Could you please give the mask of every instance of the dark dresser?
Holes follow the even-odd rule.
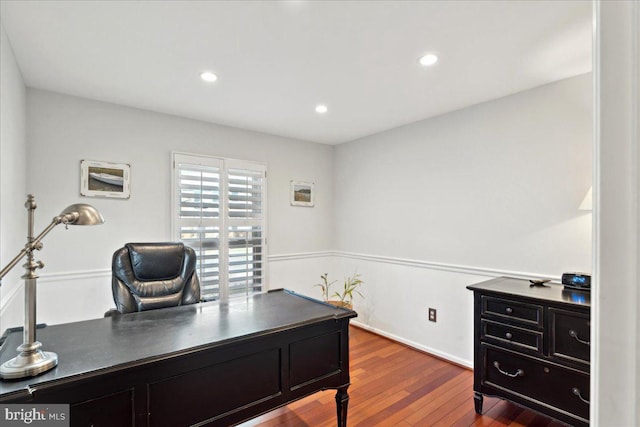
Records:
[[[483,395],[499,397],[539,412],[574,426],[585,426],[589,424],[590,315],[590,296],[589,292],[564,290],[562,285],[546,283],[544,287],[532,286],[528,280],[503,277],[468,286],[474,293],[474,396],[476,413],[482,413]]]

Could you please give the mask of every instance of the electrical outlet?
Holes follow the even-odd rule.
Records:
[[[432,308],[429,308],[428,311],[428,315],[429,321],[436,322],[437,320],[437,318],[436,309]]]

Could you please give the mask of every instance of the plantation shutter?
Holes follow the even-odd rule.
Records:
[[[220,297],[220,257],[221,241],[220,237],[221,223],[221,175],[223,164],[219,159],[180,155],[176,154],[174,158],[178,204],[178,212],[176,224],[178,239],[195,250],[197,257],[196,267],[201,287],[201,298],[206,299],[215,299]]]
[[[227,186],[227,213],[226,224],[228,247],[228,287],[229,295],[248,295],[262,290],[264,278],[263,270],[264,256],[264,223],[265,169],[263,165],[247,163],[228,161],[226,170]]]
[[[215,299],[261,292],[265,285],[266,250],[265,219],[266,167],[260,164],[224,159],[174,153],[174,213],[173,218],[174,236],[195,250],[197,255],[197,271],[200,281],[202,298]]]

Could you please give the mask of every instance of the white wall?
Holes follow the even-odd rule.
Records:
[[[595,178],[595,191],[597,207],[595,218],[596,275],[595,302],[592,312],[596,342],[592,352],[592,400],[599,404],[592,406],[592,418],[596,426],[640,426],[640,311],[637,306],[640,301],[638,261],[640,241],[639,228],[640,214],[639,156],[638,125],[640,101],[640,44],[640,6],[638,2],[625,1],[611,2],[597,2],[596,21],[596,77],[599,108],[596,112],[596,148],[599,165]]]
[[[27,191],[27,183],[26,112],[26,89],[11,46],[3,28],[0,24],[0,213],[0,268],[4,267],[19,252],[26,242],[27,225],[25,205]],[[19,263],[2,281],[0,289],[0,331],[7,327],[3,321],[4,317],[21,319],[23,294],[20,277],[24,271]],[[9,311],[9,299],[17,301]]]
[[[634,59],[635,63],[635,70],[631,75],[636,77],[635,88],[635,126],[636,177],[635,190],[636,203],[636,233],[636,281],[635,286],[632,282],[629,286],[640,287],[640,235],[637,231],[640,230],[640,147],[640,120],[637,119],[640,114],[640,6],[636,2],[634,11],[635,18],[635,22],[634,26],[636,35]],[[636,370],[635,389],[636,403],[634,406],[636,409],[636,419],[635,424],[640,426],[640,409],[640,332],[640,308],[640,291],[636,290],[636,303],[635,307],[636,321]]]
[[[94,204],[106,218],[106,224],[96,227],[58,227],[44,240],[44,248],[38,255],[46,264],[38,290],[38,322],[56,323],[100,316],[112,305],[110,290],[110,266],[112,253],[128,241],[160,241],[170,239],[170,154],[172,150],[263,162],[268,164],[268,252],[275,258],[271,280],[273,288],[292,281],[286,269],[278,269],[277,263],[294,264],[301,253],[306,255],[306,262],[318,263],[318,275],[322,273],[327,260],[324,254],[332,248],[333,175],[331,146],[300,141],[110,104],[28,88],[27,101],[29,191],[35,195],[39,205],[36,215],[36,229],[42,228],[68,204],[81,202]],[[79,192],[80,159],[97,160],[131,164],[131,196],[129,200],[80,197]],[[291,207],[289,180],[315,181],[316,203],[314,208]],[[69,302],[69,294],[77,296]],[[63,301],[66,310],[60,310]]]
[[[371,313],[357,320],[386,334],[418,343],[463,364],[472,365],[472,295],[464,286],[500,274],[557,278],[565,271],[591,271],[591,213],[577,210],[591,183],[592,142],[592,75],[586,74],[392,130],[338,146],[335,152],[335,216],[337,249],[348,262],[336,270],[340,276],[351,274],[357,269],[365,280],[366,298],[356,304],[360,311]],[[438,308],[438,324],[427,323],[427,307]]]

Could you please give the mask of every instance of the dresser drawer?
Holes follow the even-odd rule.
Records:
[[[550,324],[550,356],[555,358],[588,364],[590,360],[590,322],[589,315],[577,312],[572,312],[560,309],[549,308]]]
[[[532,401],[537,404],[548,405],[577,416],[583,422],[588,422],[589,412],[589,374],[566,368],[537,359],[493,348],[483,345],[483,371],[484,385],[501,391],[506,394]]]
[[[499,318],[505,320],[509,320],[521,322],[541,329],[543,325],[543,308],[541,305],[531,304],[509,300],[509,299],[486,296],[482,296],[482,315],[486,316]]]
[[[499,345],[513,348],[514,349],[533,352],[535,354],[542,354],[543,350],[543,336],[542,332],[521,328],[485,319],[481,320],[481,338],[486,341],[493,342]]]

